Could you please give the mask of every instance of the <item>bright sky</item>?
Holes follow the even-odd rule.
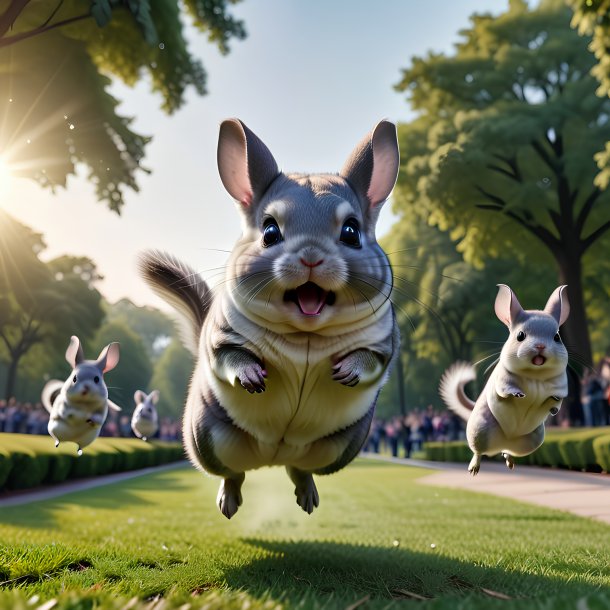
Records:
[[[143,83],[133,90],[117,84],[113,93],[124,102],[119,108],[120,114],[137,117],[131,128],[140,133],[154,136],[143,164],[154,173],[138,176],[140,193],[128,192],[121,218],[96,201],[93,188],[85,179],[85,171],[68,180],[68,188],[54,195],[31,181],[0,178],[0,205],[19,220],[44,234],[48,248],[45,259],[65,253],[92,257],[105,278],[98,288],[112,302],[126,296],[137,303],[166,307],[138,277],[135,264],[137,253],[149,247],[170,251],[212,280],[226,259],[226,253],[239,235],[239,217],[232,200],[222,187],[216,167],[217,128],[224,118],[239,117],[269,146],[282,170],[338,172],[354,145],[382,118],[403,122],[412,116],[404,97],[393,89],[413,56],[423,56],[430,50],[449,52],[473,12],[504,12],[509,0],[380,0],[376,3],[356,0],[245,0],[231,10],[246,23],[248,38],[231,43],[231,53],[223,57],[200,34],[189,34],[192,52],[201,58],[208,73],[208,96],[189,94],[187,104],[173,116],[166,116],[159,108],[160,102]],[[388,204],[378,223],[378,236],[388,231],[393,218]]]

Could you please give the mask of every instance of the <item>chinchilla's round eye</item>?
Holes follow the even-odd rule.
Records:
[[[526,338],[526,334],[522,331],[519,331],[516,338],[517,338],[517,341],[521,342]]]
[[[97,384],[98,384],[100,380],[99,376],[95,376],[94,378],[94,382]]]
[[[345,244],[351,247],[357,248],[361,247],[361,239],[358,221],[354,218],[349,218],[343,225],[341,230],[340,241]]]
[[[558,343],[561,343],[561,338],[559,332],[557,332],[554,337],[554,341]]]
[[[263,247],[269,247],[278,243],[282,240],[282,236],[279,227],[274,219],[270,218],[265,221],[265,224],[263,230]]]
[[[77,377],[75,374],[73,378],[73,383],[76,383],[77,381]]]

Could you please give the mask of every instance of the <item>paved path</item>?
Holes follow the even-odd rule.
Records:
[[[50,499],[70,493],[90,489],[138,477],[149,474],[161,472],[178,468],[183,468],[189,465],[185,460],[173,463],[131,471],[107,475],[72,481],[36,489],[10,492],[5,495],[0,495],[0,508],[19,505]]]
[[[468,473],[466,464],[424,461],[376,456],[372,453],[365,456],[439,471],[420,478],[418,482],[430,485],[463,489],[476,492],[492,494],[573,513],[580,516],[593,518],[610,524],[610,475],[579,472],[520,465],[516,465],[514,470],[510,471],[501,463],[483,460],[479,474],[474,478]]]

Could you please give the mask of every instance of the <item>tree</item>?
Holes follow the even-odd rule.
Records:
[[[482,374],[496,359],[507,335],[506,329],[494,314],[494,303],[497,292],[496,284],[505,283],[514,288],[523,306],[530,309],[541,308],[554,288],[551,266],[541,262],[530,270],[522,260],[501,258],[488,260],[483,268],[478,269],[464,261],[447,233],[427,224],[417,211],[407,210],[381,243],[392,263],[394,278],[393,300],[402,337],[403,371],[395,370],[388,384],[387,392],[392,396],[382,395],[380,412],[389,412],[387,403],[391,401],[396,412],[397,376],[402,375],[407,387],[408,405],[421,407],[430,404],[439,404],[438,383],[443,372],[449,365],[458,360],[480,362],[479,370]]]
[[[156,362],[168,345],[173,337],[178,337],[173,320],[164,312],[149,306],[138,307],[128,299],[123,299],[109,306],[107,314],[108,321],[117,322],[125,325],[141,337],[150,360]]]
[[[37,257],[44,248],[42,237],[0,210],[0,344],[2,348],[0,356],[8,364],[5,394],[7,398],[13,395],[20,363],[33,347],[41,344],[51,354],[59,350],[63,355],[71,334],[77,334],[82,340],[91,337],[103,319],[101,296],[92,284],[98,277],[94,264],[89,259],[64,256],[45,264]]]
[[[600,82],[596,93],[600,96],[610,96],[610,55],[608,51],[608,40],[610,36],[610,0],[567,0],[568,5],[573,9],[572,26],[578,29],[578,33],[592,39],[588,49],[595,55],[597,62],[591,69],[591,74]],[[601,188],[606,188],[610,182],[610,142],[606,142],[604,149],[596,153],[594,157],[600,170],[594,182]]]
[[[556,266],[559,283],[568,284],[572,310],[564,331],[569,348],[588,361],[592,360],[584,297],[584,279],[591,260],[609,246],[610,195],[593,182],[597,170],[592,157],[610,137],[610,99],[595,96],[596,82],[589,74],[595,58],[587,50],[588,41],[569,27],[571,13],[561,0],[543,0],[531,11],[523,0],[511,0],[509,11],[496,17],[475,14],[452,55],[433,54],[413,60],[396,89],[407,92],[412,106],[419,114],[416,120],[398,127],[403,161],[397,188],[397,211],[419,206],[429,217],[429,222],[450,233],[466,260],[479,265],[488,257],[525,256],[532,263],[551,258]]]
[[[108,93],[109,76],[117,77],[130,86],[146,76],[150,80],[153,91],[161,96],[163,109],[171,114],[183,104],[186,90],[191,86],[202,96],[206,91],[206,74],[201,62],[190,55],[183,33],[183,22],[186,18],[225,54],[230,38],[245,38],[244,24],[227,13],[228,4],[237,0],[94,0],[75,2],[34,2],[30,0],[8,0],[0,5],[0,99],[0,156],[14,174],[33,179],[47,187],[65,186],[67,175],[74,173],[77,162],[86,164],[98,198],[119,214],[123,204],[124,186],[137,190],[136,173],[145,170],[141,164],[149,138],[130,130],[131,119],[116,114],[117,100]]]
[[[160,390],[160,400],[158,406],[158,411],[161,417],[168,416],[179,418],[182,414],[189,384],[192,375],[194,363],[192,355],[175,337],[164,351],[154,367],[154,371],[150,384],[150,388]]]
[[[124,414],[128,414],[133,411],[135,390],[147,388],[152,374],[152,365],[148,356],[142,339],[133,331],[122,323],[106,321],[99,329],[93,340],[86,344],[85,349],[86,358],[96,358],[103,348],[111,342],[120,342],[120,360],[116,368],[105,375],[105,379],[109,392],[109,398],[123,408]]]

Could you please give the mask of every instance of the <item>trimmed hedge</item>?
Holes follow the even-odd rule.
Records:
[[[540,466],[547,466],[594,472],[610,472],[610,427],[598,427],[600,428],[560,429],[549,431],[542,446],[530,455],[516,459],[522,463]],[[472,456],[472,452],[465,441],[454,441],[450,442],[428,442],[424,446],[426,460],[437,461],[469,462]]]
[[[152,441],[146,442],[138,439],[101,437],[84,449],[81,457],[76,454],[76,446],[72,443],[63,443],[56,449],[52,437],[24,434],[0,433],[0,490],[13,490],[30,488],[45,484],[55,484],[70,479],[75,479],[144,468],[185,459],[184,451],[181,444],[177,442]]]

